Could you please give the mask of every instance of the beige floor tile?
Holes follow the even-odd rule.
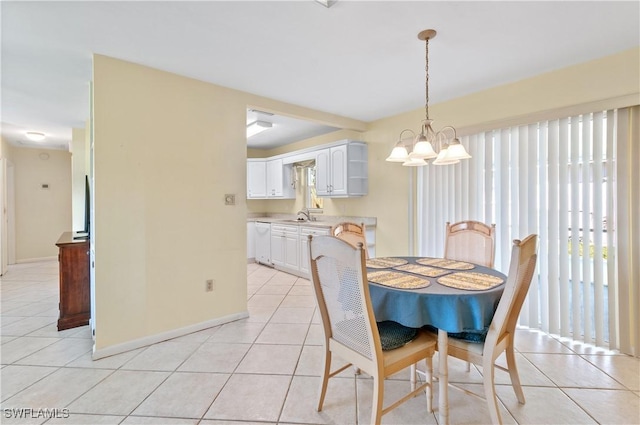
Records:
[[[248,308],[249,314],[249,318],[245,319],[250,322],[264,323],[268,322],[274,313],[277,309],[277,306],[269,306],[249,305]]]
[[[292,376],[256,375],[245,375],[235,374],[230,379],[205,415],[206,419],[215,419],[249,421],[267,421],[276,422],[283,406]]]
[[[178,342],[166,341],[148,347],[121,367],[122,369],[135,370],[175,371],[201,344],[190,342]]]
[[[63,418],[51,419],[45,423],[48,425],[112,425],[120,424],[125,418],[124,416],[108,415],[91,415],[70,413],[67,418]]]
[[[2,345],[19,337],[9,336],[0,336],[0,345]]]
[[[317,304],[316,300],[314,296],[302,295],[287,295],[282,302],[281,307],[304,307],[315,308]]]
[[[537,368],[523,355],[519,353],[516,353],[516,363],[521,385],[532,386],[552,387],[556,385]],[[511,381],[509,373],[500,370],[496,368],[494,376],[496,384],[502,384],[511,385]],[[496,364],[506,368],[507,366],[505,355],[503,354],[497,359]]]
[[[94,360],[93,361],[91,352],[86,353],[75,360],[66,365],[67,367],[88,368],[109,369],[114,370],[119,368],[124,364],[142,352],[144,348],[138,349],[100,359]]]
[[[291,345],[280,345],[254,344],[236,369],[236,373],[247,374],[262,374],[289,375],[293,374],[301,352],[301,346]]]
[[[596,422],[588,415],[559,388],[524,387],[523,390],[525,397],[525,404],[520,404],[517,399],[513,390],[510,386],[503,386],[501,385],[497,387],[497,394],[500,399],[519,424],[592,424]]]
[[[120,425],[195,425],[199,423],[197,419],[170,418],[154,417],[128,416]]]
[[[207,341],[208,342],[245,343],[253,343],[262,331],[265,325],[263,322],[252,322],[247,319],[243,319],[237,321],[231,322],[221,326],[217,332],[212,335]]]
[[[187,373],[177,372],[172,375],[155,390],[139,407],[134,410],[133,414],[140,416],[153,416],[187,418],[199,419],[204,415],[219,392],[227,381],[230,375],[226,374],[198,373]]]
[[[285,296],[284,294],[276,295],[264,295],[256,294],[249,299],[248,304],[249,310],[253,307],[278,307],[281,303]]]
[[[608,375],[586,360],[577,355],[553,354],[525,353],[523,355],[559,387],[598,388],[619,389],[623,389],[623,386]]]
[[[323,345],[324,341],[324,332],[321,324],[314,324],[312,323],[309,328],[305,341],[305,345]]]
[[[303,307],[294,307],[290,308],[284,307],[280,307],[274,314],[270,319],[270,323],[297,323],[310,324],[315,308]]]
[[[407,401],[393,410],[382,416],[381,424],[401,424],[405,425],[420,424],[436,424],[435,414],[428,412],[427,407],[426,396],[420,395]],[[373,380],[369,379],[357,379],[358,417],[358,423],[370,423],[372,411]],[[384,388],[383,408],[388,406],[405,395],[410,391],[410,385],[409,381],[404,381],[386,380]],[[437,399],[434,395],[434,410],[437,405]],[[451,424],[461,423],[452,421]]]
[[[291,324],[287,323],[283,324],[279,323],[268,323],[258,337],[255,343],[262,344],[289,344],[302,345],[304,342],[308,331],[309,325],[305,324]]]
[[[71,413],[85,413],[109,415],[128,415],[170,375],[166,372],[132,371],[116,371],[106,379],[84,394],[68,406]]]
[[[287,398],[279,422],[285,422],[311,424],[356,424],[356,397],[355,378],[338,378],[330,379],[323,407],[321,412],[316,412],[321,379],[317,377],[296,376],[292,380]]]
[[[568,348],[573,352],[580,354],[605,355],[616,355],[619,353],[602,347],[598,347],[594,345],[585,343],[584,342],[571,340],[570,338],[555,336],[558,341]]]
[[[251,345],[247,344],[213,343],[208,342],[203,344],[180,366],[178,370],[184,372],[205,372],[232,373],[237,367],[240,362],[245,356]]]
[[[449,396],[449,418],[451,424],[480,424],[484,425],[492,423],[491,422],[486,401],[478,398],[454,387],[450,387],[448,392]],[[503,404],[499,400],[499,407],[502,420],[504,424],[513,424],[517,423],[513,417]],[[462,389],[484,396],[484,390],[482,385],[476,384],[458,384]],[[437,400],[441,389],[436,384],[434,394],[434,400]],[[438,402],[434,402],[434,409],[438,408]],[[500,393],[499,388],[497,388],[498,395]],[[437,409],[435,412],[438,415]]]
[[[65,338],[17,361],[16,364],[46,366],[63,366],[69,363],[92,350],[93,344],[91,340]]]
[[[298,281],[291,289],[288,294],[288,295],[295,296],[314,296],[314,292],[313,288],[310,284],[302,285]]]
[[[85,328],[90,328],[87,326],[79,327],[58,331],[57,326],[57,321],[47,325],[28,334],[27,336],[34,337],[34,336],[41,337],[49,337],[64,338],[71,337],[78,334]],[[92,336],[88,335],[89,339]]]
[[[634,391],[640,391],[640,361],[636,358],[630,356],[620,355],[584,355],[581,356],[599,368],[622,384],[627,388]]]
[[[262,421],[258,422],[248,421],[241,421],[241,422],[233,420],[229,421],[223,420],[213,420],[205,419],[201,421],[200,420],[199,425],[267,425],[271,424],[275,425],[277,422]],[[289,425],[283,422],[279,422],[278,425]],[[296,424],[291,424],[292,425]]]
[[[261,295],[284,295],[288,294],[292,287],[291,285],[282,285],[268,284],[263,286],[257,291],[256,290],[256,294]]]
[[[100,382],[113,372],[106,370],[63,368],[43,378],[29,387],[3,402],[3,408],[22,407],[37,407],[60,408],[65,407],[72,401]]]
[[[17,361],[61,340],[60,338],[18,337],[2,345],[1,360],[3,364],[10,364]]]
[[[572,399],[592,416],[598,423],[605,424],[640,424],[640,399],[637,395],[630,391],[607,390],[597,389],[563,389]]]
[[[57,303],[30,303],[20,308],[14,309],[2,314],[2,324],[8,323],[4,320],[14,316],[23,317],[37,316],[41,312],[50,310],[53,308],[57,309],[58,307]]]
[[[520,352],[551,353],[564,353],[569,354],[574,352],[561,343],[556,339],[540,331],[524,329],[517,329],[515,336],[515,349]]]
[[[2,326],[0,329],[0,334],[4,336],[23,336],[28,334],[45,326],[55,322],[55,319],[48,317],[37,317],[28,317],[22,320]]]
[[[1,395],[1,399],[5,400],[23,390],[46,376],[55,372],[58,369],[54,367],[36,367],[10,365],[0,369]]]

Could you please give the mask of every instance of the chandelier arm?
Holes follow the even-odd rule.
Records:
[[[397,144],[400,144],[405,145],[405,144],[402,137],[403,133],[408,132],[412,133],[412,139],[411,146],[413,143],[413,138],[414,140],[416,135],[415,132],[413,130],[409,129],[405,129],[401,131]]]
[[[446,126],[444,127],[438,131],[438,134],[442,133],[444,136],[445,130],[450,129],[453,133],[453,138],[450,139],[453,140],[457,138],[457,134],[456,129],[452,126]]]
[[[425,97],[425,109],[426,119],[429,120],[429,39],[428,36],[425,40]]]

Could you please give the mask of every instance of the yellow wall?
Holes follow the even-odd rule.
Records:
[[[71,202],[71,157],[69,152],[57,150],[46,150],[31,148],[6,147],[2,150],[8,153],[7,157],[14,165],[15,211],[16,263],[46,258],[57,258],[58,250],[55,243],[63,232],[71,230],[72,223]],[[42,184],[49,184],[49,189],[43,189]]]

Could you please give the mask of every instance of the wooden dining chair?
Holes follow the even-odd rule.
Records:
[[[331,231],[331,235],[339,238],[349,243],[355,248],[360,241],[363,245],[366,259],[370,258],[369,257],[366,239],[366,228],[364,223],[357,224],[350,222],[342,222],[332,227]]]
[[[477,221],[469,220],[451,224],[447,221],[446,225],[444,257],[449,259],[468,262],[481,265],[488,267],[493,267],[495,254],[495,224],[489,225]]]
[[[376,323],[370,298],[366,270],[364,249],[362,242],[355,247],[344,241],[332,236],[308,236],[311,276],[316,298],[322,321],[324,336],[324,359],[317,411],[322,410],[329,379],[353,365],[373,378],[373,391],[371,424],[380,424],[381,416],[425,390],[428,410],[432,412],[432,357],[435,350],[436,338],[427,332],[410,328],[380,326]],[[426,382],[389,406],[383,409],[384,389],[384,379],[424,359],[427,365],[426,373],[428,378]],[[331,372],[333,354],[349,363]],[[389,344],[386,351],[382,343]],[[396,322],[381,322],[388,325]]]
[[[503,293],[483,343],[471,342],[452,337],[448,337],[448,355],[469,362],[482,366],[484,393],[492,423],[497,424],[502,424],[495,388],[494,375],[495,367],[509,373],[513,389],[519,403],[524,404],[525,399],[518,373],[514,349],[514,340],[517,321],[524,301],[527,295],[536,265],[538,235],[532,234],[522,240],[514,240],[507,279]],[[506,355],[507,368],[495,364],[495,361],[504,351]],[[469,394],[478,395],[462,388],[458,388]]]

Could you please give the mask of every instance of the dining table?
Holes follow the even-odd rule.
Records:
[[[491,268],[471,263],[441,258],[423,257],[383,257],[367,259],[367,276],[371,301],[377,322],[393,321],[412,328],[432,327],[437,329],[439,360],[439,384],[438,417],[441,424],[449,424],[448,387],[448,340],[450,335],[475,340],[482,340],[488,329],[502,294],[506,277],[503,273]]]

